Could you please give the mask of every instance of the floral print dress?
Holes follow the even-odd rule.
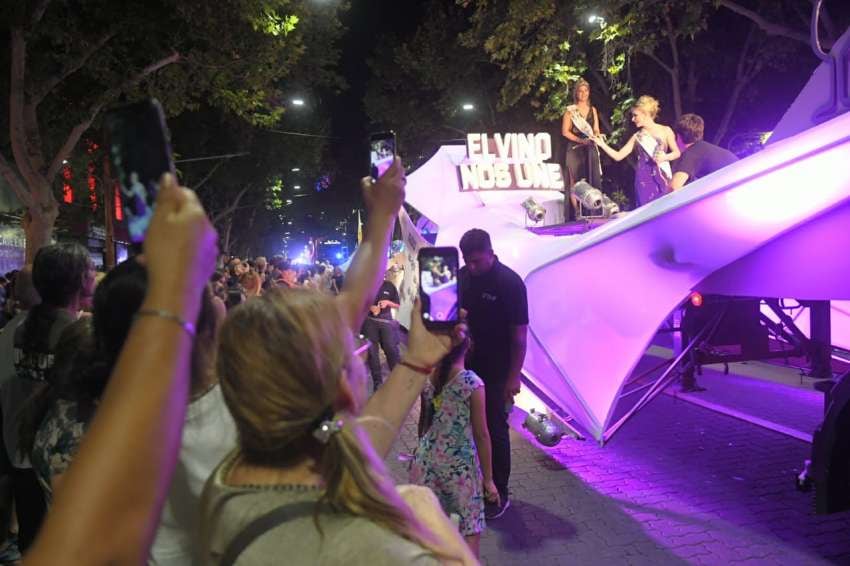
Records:
[[[88,422],[82,419],[75,402],[59,399],[49,408],[36,434],[31,458],[33,469],[44,492],[47,505],[51,504],[53,495],[51,483],[51,478],[66,472],[77,451],[88,426]]]
[[[446,514],[456,514],[460,517],[459,530],[463,536],[478,534],[484,530],[485,524],[482,474],[472,430],[470,397],[473,391],[484,386],[483,381],[472,370],[462,370],[445,386],[438,396],[434,396],[434,387],[429,381],[423,393],[427,402],[433,406],[434,412],[431,426],[420,440],[411,467],[410,475],[412,483],[426,486],[434,490]]]

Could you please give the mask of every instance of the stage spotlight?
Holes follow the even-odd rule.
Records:
[[[609,198],[607,195],[603,194],[602,197],[602,202],[603,216],[608,217],[613,216],[619,213],[620,211],[618,204]]]
[[[583,207],[590,209],[597,209],[601,208],[603,204],[604,194],[598,189],[593,187],[584,180],[579,180],[573,187],[572,191]]]
[[[538,442],[543,445],[549,447],[553,447],[558,444],[565,434],[557,422],[551,419],[547,414],[531,409],[523,423],[523,427],[530,431]]]
[[[537,203],[532,197],[528,197],[525,201],[522,202],[522,207],[526,210],[528,219],[535,223],[540,222],[545,218],[546,211],[542,206]]]
[[[704,301],[702,295],[698,292],[695,291],[690,294],[690,300],[691,304],[695,307],[701,307]]]

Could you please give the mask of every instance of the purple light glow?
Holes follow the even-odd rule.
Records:
[[[499,258],[525,278],[529,293],[530,334],[524,372],[539,388],[599,441],[604,437],[625,379],[636,365],[659,325],[704,279],[763,249],[772,241],[803,233],[806,224],[817,224],[822,214],[850,201],[850,178],[846,165],[850,160],[850,114],[834,119],[781,142],[582,236],[544,237],[525,230],[521,202],[530,195],[546,207],[558,206],[560,200],[542,191],[504,191],[497,193],[460,193],[453,167],[464,148],[443,147],[430,162],[408,177],[407,200],[440,226],[436,245],[457,245],[461,234],[474,226],[489,231]],[[834,299],[850,299],[850,277],[814,281],[806,275],[805,257],[795,270],[772,282],[776,296],[806,296],[816,292]],[[760,272],[730,267],[724,279],[716,279],[712,291],[728,294],[743,281],[760,278]],[[847,259],[834,248],[837,273],[850,273]],[[807,237],[804,245],[815,245]]]

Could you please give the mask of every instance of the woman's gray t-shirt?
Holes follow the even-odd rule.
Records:
[[[319,520],[324,537],[317,531],[312,512],[309,516],[300,516],[266,532],[249,545],[235,563],[239,566],[254,566],[274,564],[347,565],[394,566],[400,564],[412,564],[418,566],[429,566],[440,564],[430,551],[364,518],[347,514],[322,513]],[[203,524],[203,537],[208,539],[205,564],[217,565],[230,542],[252,521],[283,505],[307,501],[318,501],[322,494],[321,490],[291,486],[230,486],[223,483],[236,457],[234,452],[222,462],[207,482],[202,500]]]

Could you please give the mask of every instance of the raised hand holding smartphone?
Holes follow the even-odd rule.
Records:
[[[382,176],[392,164],[397,153],[396,134],[392,131],[387,131],[383,132],[375,133],[370,136],[370,175],[375,182]]]
[[[419,289],[422,306],[422,319],[427,329],[443,329],[455,327],[459,320],[459,308],[460,302],[458,282],[457,278],[459,266],[458,251],[453,247],[430,247],[420,249],[418,254],[419,274]]]
[[[131,241],[137,244],[143,241],[154,211],[158,185],[163,174],[175,172],[170,143],[170,138],[162,108],[158,101],[152,99],[118,108],[106,113],[105,126],[110,158],[119,182],[121,199]]]

